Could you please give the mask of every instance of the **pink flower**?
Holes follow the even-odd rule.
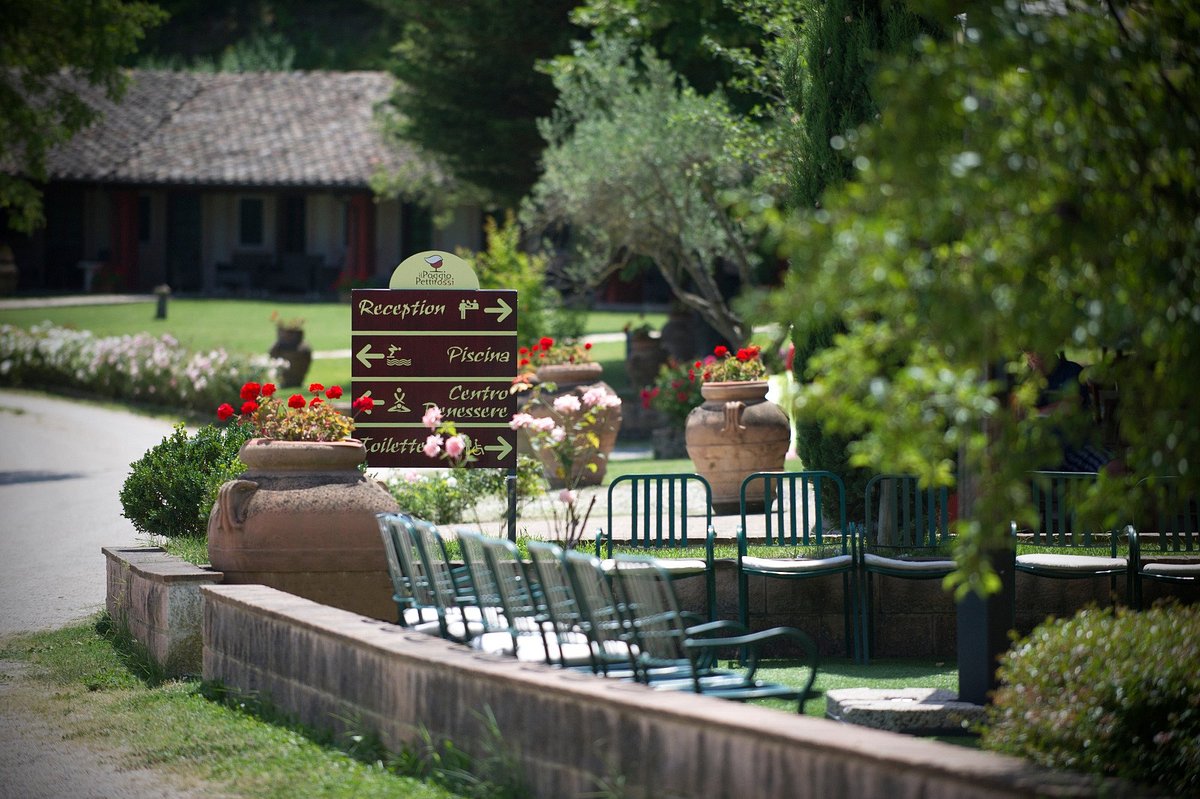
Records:
[[[559,492],[558,498],[561,503],[568,505],[574,505],[576,498],[575,492],[565,488]]]
[[[438,425],[442,422],[442,414],[438,405],[430,405],[425,412],[422,418],[422,422],[424,426],[431,430],[436,429]]]
[[[443,437],[436,435],[429,435],[423,447],[423,451],[428,457],[433,458],[439,456],[443,442]]]
[[[567,394],[557,397],[553,402],[554,410],[560,413],[565,413],[578,412],[582,408],[579,398],[572,394]]]
[[[549,437],[553,443],[561,443],[566,437],[566,432],[564,428],[556,426],[549,431]]]
[[[582,398],[582,404],[587,407],[592,407],[598,404],[605,395],[607,393],[603,387],[595,386],[586,391]]]
[[[445,444],[446,453],[453,458],[457,458],[461,456],[465,450],[465,443],[462,437],[457,434],[446,439]]]
[[[510,428],[515,430],[530,426],[534,422],[534,418],[531,414],[525,413],[517,413],[512,418],[509,424]]]

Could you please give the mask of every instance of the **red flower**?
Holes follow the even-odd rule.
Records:
[[[587,341],[584,345],[584,349],[589,351],[592,347],[592,343]]]
[[[322,397],[314,397],[310,400],[309,405],[310,407],[314,407],[323,403]]]
[[[258,403],[254,400],[248,400],[242,404],[240,413],[243,415],[248,415],[253,413],[259,409]]]
[[[679,391],[676,395],[677,400],[680,402],[686,402],[690,399],[687,393],[683,391]]]
[[[518,355],[528,355],[530,351],[528,347],[523,346],[518,349]]]
[[[308,390],[311,393],[319,393],[325,390],[323,385],[319,383],[314,382],[309,385]]]
[[[698,369],[702,367],[702,361],[698,360],[694,362],[694,368]]]
[[[343,394],[343,392],[340,386],[335,385],[329,387],[325,392],[325,396],[329,399],[333,400],[341,398]]]
[[[256,399],[260,392],[261,386],[255,382],[248,382],[243,385],[240,394],[240,398],[244,400],[252,400]]]
[[[352,403],[352,410],[355,412],[372,409],[375,401],[367,395],[363,395],[356,399]]]
[[[753,356],[748,349],[742,348],[737,351],[736,357],[738,361],[744,362],[750,360]]]
[[[530,364],[530,359],[526,357],[527,358],[521,358],[519,361],[519,366],[526,366]]]
[[[539,346],[544,350],[549,350],[554,344],[554,339],[549,337],[542,337],[539,342]]]
[[[234,415],[234,408],[228,403],[222,403],[217,410],[217,416],[220,421],[225,421]]]
[[[271,383],[266,383],[261,386],[261,396],[266,397],[270,397],[275,393],[276,389],[275,384]]]
[[[297,409],[305,407],[307,403],[304,397],[299,394],[294,394],[289,398],[288,403],[289,407]]]
[[[714,355],[718,357],[723,357],[728,356],[729,352],[728,348],[722,345],[719,345],[714,348]]]

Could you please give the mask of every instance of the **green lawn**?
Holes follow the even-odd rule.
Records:
[[[100,336],[132,335],[137,333],[170,334],[189,350],[200,351],[219,348],[244,355],[267,354],[275,339],[274,311],[286,319],[304,319],[305,339],[314,352],[349,350],[351,309],[348,303],[223,299],[174,299],[169,302],[167,320],[154,319],[156,305],[154,301],[110,305],[51,307],[0,311],[0,322],[26,327],[45,322],[91,331]],[[646,321],[658,328],[667,321],[664,313],[640,315],[636,312],[597,311],[586,314],[585,334],[621,332],[626,323],[636,325]],[[623,341],[596,342],[592,357],[605,366],[605,380],[619,393],[631,389],[624,366],[625,345]],[[306,381],[350,386],[351,360],[347,357],[314,359]]]

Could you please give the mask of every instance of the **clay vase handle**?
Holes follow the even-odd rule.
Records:
[[[225,529],[241,531],[246,518],[246,508],[250,499],[259,487],[258,483],[247,480],[233,480],[225,483],[220,487],[217,500],[220,523]]]
[[[741,401],[727,401],[724,406],[724,426],[721,433],[728,434],[747,429],[741,423],[745,404]]]

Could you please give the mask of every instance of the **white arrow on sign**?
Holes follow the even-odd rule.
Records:
[[[497,314],[496,322],[499,323],[505,320],[512,312],[512,307],[501,298],[496,298],[497,307],[489,307],[484,309],[484,313],[490,313]]]
[[[498,452],[498,459],[503,460],[512,450],[512,445],[504,438],[498,439],[499,444],[486,446],[484,448],[485,451],[494,451]]]
[[[371,346],[368,342],[356,355],[357,359],[367,368],[372,368],[371,360],[377,359],[381,359],[385,357],[383,353],[371,353]]]

